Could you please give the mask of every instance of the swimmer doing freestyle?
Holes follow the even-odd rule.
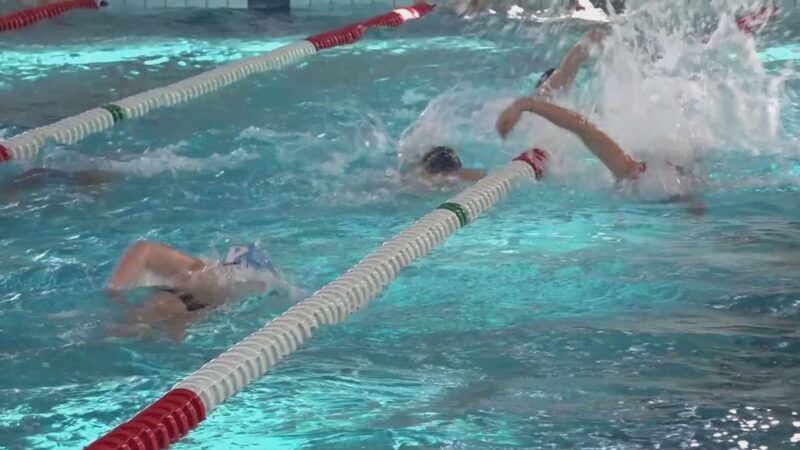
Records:
[[[591,46],[600,42],[604,36],[601,31],[595,30],[588,33],[568,52],[557,69],[553,68],[545,71],[536,84],[535,95],[541,98],[550,98],[557,93],[568,90],[583,62],[588,58]],[[485,175],[482,171],[464,168],[456,150],[449,146],[439,145],[433,147],[426,152],[418,164],[423,177],[434,182],[440,181],[444,178],[454,178],[458,180],[472,182],[477,181]]]
[[[658,200],[677,200],[686,202],[692,214],[702,214],[705,208],[694,196],[695,177],[687,170],[668,161],[638,161],[625,152],[614,140],[580,114],[552,103],[552,97],[555,92],[567,90],[571,85],[580,66],[588,57],[591,46],[602,44],[607,32],[597,29],[588,33],[576,46],[572,48],[558,69],[545,72],[538,88],[532,96],[518,98],[500,114],[496,124],[497,132],[502,138],[506,138],[519,121],[523,112],[529,112],[539,115],[555,125],[576,135],[586,146],[611,172],[617,180],[617,186],[627,193],[647,198],[661,197]],[[528,156],[537,170],[537,176],[541,175],[541,168],[548,156],[546,150],[534,148],[533,155]]]
[[[142,287],[148,287],[152,292],[139,306],[128,311],[122,323],[111,328],[111,335],[138,335],[156,328],[163,329],[173,340],[182,340],[189,322],[196,319],[201,312],[220,306],[234,298],[267,293],[279,287],[281,277],[268,256],[256,243],[231,247],[221,261],[208,261],[186,254],[164,245],[152,242],[140,241],[131,246],[119,260],[107,284],[106,290],[111,298],[120,303],[124,300],[123,294],[125,290]]]

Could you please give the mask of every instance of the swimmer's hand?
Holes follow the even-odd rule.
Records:
[[[605,39],[609,34],[609,30],[604,27],[597,27],[586,33],[583,39],[588,42],[597,45],[601,45]]]
[[[497,131],[501,138],[505,139],[510,132],[511,132],[518,122],[524,109],[521,103],[522,98],[515,101],[503,111],[497,119],[496,126]]]

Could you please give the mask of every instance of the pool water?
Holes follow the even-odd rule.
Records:
[[[635,153],[687,161],[708,181],[702,195],[707,213],[693,217],[682,204],[640,201],[615,194],[608,174],[571,138],[543,182],[523,184],[492,210],[406,270],[369,308],[336,327],[327,327],[265,377],[222,405],[175,449],[540,448],[789,448],[800,445],[800,281],[800,78],[800,23],[792,11],[754,46],[709,22],[680,17],[649,37],[640,31],[659,17],[632,18],[611,40],[621,45],[579,78],[575,95],[568,102],[586,112]],[[134,240],[157,240],[197,255],[217,257],[230,245],[260,239],[292,284],[307,295],[337,277],[376,247],[464,187],[434,189],[401,181],[397,160],[434,141],[458,147],[467,165],[497,169],[538,137],[555,131],[538,121],[525,119],[509,142],[500,142],[491,129],[498,112],[512,96],[527,93],[543,68],[554,65],[585,28],[578,24],[536,23],[493,16],[463,22],[440,12],[396,30],[373,30],[357,45],[324,52],[286,70],[254,77],[180,107],[160,110],[69,147],[47,146],[37,164],[70,170],[101,168],[123,172],[126,180],[98,188],[53,183],[34,189],[3,189],[0,221],[0,449],[80,448],[136,413],[185,376],[304,297],[287,294],[247,298],[206,314],[179,343],[157,334],[147,338],[106,338],[103,330],[123,313],[102,290],[116,259]],[[245,11],[176,11],[131,15],[82,11],[0,38],[2,133],[5,137],[340,25],[352,18],[262,15]],[[0,169],[4,186],[22,167],[8,164]],[[640,42],[637,52],[627,52],[624,42]],[[416,122],[426,108],[426,127]]]

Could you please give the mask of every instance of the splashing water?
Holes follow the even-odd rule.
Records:
[[[776,82],[776,99],[785,117],[800,117],[784,103],[772,63],[728,58],[730,54],[755,56],[746,42],[725,41],[721,17],[674,10],[674,18],[647,18],[634,8],[609,41],[631,47],[608,49],[586,64],[572,96],[559,100],[591,116],[640,155],[654,131],[669,137],[667,120],[679,120],[700,130],[685,142],[704,145],[696,156],[714,158],[712,176],[730,175],[737,187],[706,196],[710,215],[689,219],[680,206],[621,202],[591,189],[608,186],[607,171],[573,138],[564,149],[565,188],[550,182],[518,188],[501,205],[405,271],[370,309],[342,326],[327,328],[296,356],[246,390],[177,448],[358,447],[734,448],[742,440],[752,448],[786,448],[797,431],[795,411],[784,405],[798,370],[797,242],[799,215],[793,186],[749,190],[740,184],[755,165],[772,163],[779,154],[754,155],[728,147],[726,131],[747,136],[746,147],[767,153],[750,131],[725,123],[742,101],[701,85],[684,86],[693,70],[751,93],[736,77]],[[498,113],[512,97],[530,93],[541,71],[556,64],[585,29],[586,23],[531,23],[495,15],[470,21],[469,27],[485,25],[479,37],[462,35],[461,26],[445,38],[447,20],[438,12],[415,28],[401,28],[354,46],[309,59],[307,65],[259,77],[182,111],[165,111],[154,120],[131,121],[72,150],[130,162],[182,141],[174,156],[207,159],[241,149],[259,158],[230,169],[187,170],[179,176],[132,177],[95,190],[53,186],[19,195],[14,204],[3,208],[2,335],[4,372],[0,400],[6,406],[0,448],[80,447],[108,430],[110,423],[132,415],[184,375],[290,307],[293,298],[257,296],[210,313],[191,329],[185,344],[143,340],[97,342],[93,337],[122,312],[105,297],[102,287],[121,252],[136,239],[158,240],[199,256],[215,255],[217,246],[261,239],[283,269],[308,293],[329,282],[391,236],[447,199],[449,192],[409,193],[379,178],[397,162],[393,141],[425,108],[431,141],[449,132],[465,162],[500,167],[521,150],[539,143],[549,126],[528,114],[507,144],[492,129]],[[700,106],[667,99],[653,104],[622,77],[629,69],[655,93],[677,91],[702,100]],[[630,114],[628,128],[607,109],[612,100],[634,102],[642,116]],[[87,76],[87,100],[106,90]],[[224,16],[227,31],[245,29],[237,16]],[[612,97],[602,83],[616,76],[620,97]],[[601,68],[614,50],[625,65]],[[45,81],[53,90],[63,77],[55,73]],[[362,51],[380,41],[381,51]],[[71,114],[56,107],[47,114]]]
[[[642,5],[631,5],[623,18],[615,21],[603,45],[583,67],[588,76],[579,76],[573,93],[556,101],[584,114],[637,159],[672,162],[701,173],[701,163],[744,151],[754,154],[782,153],[787,141],[781,122],[782,105],[790,103],[783,89],[785,81],[794,75],[790,69],[768,70],[758,58],[756,39],[739,31],[735,21],[736,14],[756,7],[750,2],[712,2],[707,5],[655,1]],[[591,187],[607,186],[612,179],[606,170],[599,171],[597,162],[578,140],[541,119],[525,116],[507,144],[501,144],[493,130],[495,118],[515,95],[529,95],[533,89],[533,80],[546,66],[531,67],[516,91],[511,95],[507,86],[496,89],[454,88],[432,100],[416,122],[406,130],[400,140],[399,158],[401,166],[417,159],[431,145],[469,145],[474,143],[503,148],[506,157],[532,146],[550,147],[551,142],[560,140],[564,148],[551,163],[551,175],[584,184],[588,171]],[[574,24],[562,23],[543,29],[516,30],[532,36],[533,44],[560,36],[561,54],[551,52],[542,58],[554,66],[579,37],[571,32]],[[479,160],[500,164],[500,160],[474,155]],[[596,169],[581,168],[575,161],[586,161]],[[665,192],[673,190],[664,185]],[[515,4],[512,9],[522,11]]]
[[[698,19],[692,10],[677,10],[673,2],[649,2],[646,9],[633,11],[629,20],[615,29],[605,44],[604,52],[598,62],[598,75],[582,94],[583,110],[595,107],[597,122],[626,149],[641,158],[662,158],[684,163],[723,149],[746,149],[756,153],[777,145],[781,137],[780,111],[782,87],[788,73],[770,74],[758,59],[753,38],[737,30],[732,12],[737,7],[733,2],[717,8],[717,14],[705,19]],[[710,23],[714,28],[709,32],[705,31]]]
[[[57,150],[46,156],[43,162],[43,167],[70,172],[84,170],[99,170],[110,171],[147,178],[153,177],[165,173],[217,171],[221,169],[237,167],[248,161],[255,159],[259,156],[240,148],[232,150],[229,154],[221,154],[215,153],[206,158],[190,157],[179,154],[187,147],[186,143],[177,143],[148,151],[140,155],[128,155],[125,160],[115,160],[104,157],[90,157],[74,151],[66,150]]]

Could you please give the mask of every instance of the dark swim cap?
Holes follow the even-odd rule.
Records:
[[[443,146],[436,146],[423,156],[421,163],[427,173],[434,174],[448,173],[456,171],[462,167],[462,164],[455,150],[449,147]]]
[[[625,0],[591,0],[592,4],[597,8],[602,9],[606,14],[610,14],[609,3],[613,9],[617,14],[621,14],[625,12]]]
[[[551,68],[551,69],[546,70],[541,76],[536,85],[537,89],[552,76],[556,69],[555,68]]]
[[[589,0],[593,7],[601,9],[605,14],[610,14],[609,3],[617,14],[621,14],[625,12],[625,0]],[[571,3],[570,8],[574,8],[578,4],[577,0],[576,0]]]

